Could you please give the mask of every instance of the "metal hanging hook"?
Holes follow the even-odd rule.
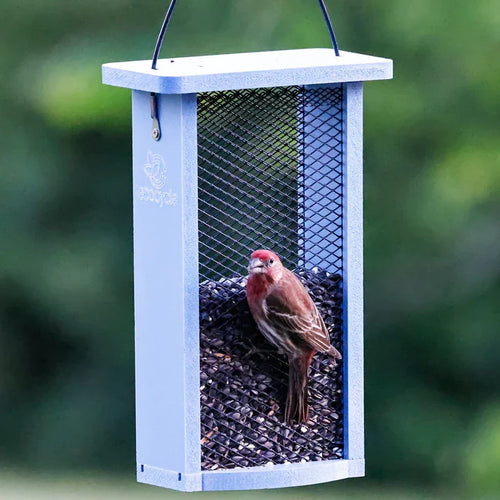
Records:
[[[335,52],[336,56],[340,56],[340,55],[336,38],[331,21],[330,17],[327,10],[324,0],[318,0],[329,32],[331,40],[332,45]]]
[[[172,0],[169,6],[161,27],[157,40],[154,51],[152,61],[152,69],[155,70],[157,69],[157,62],[158,58],[162,45],[165,34],[167,29],[176,4],[176,0]]]
[[[171,1],[159,32],[152,59],[152,69],[157,70],[157,62],[165,34],[172,16],[177,0],[171,0]],[[340,55],[336,38],[330,18],[324,0],[318,0],[326,24],[329,32],[332,45],[336,55]]]

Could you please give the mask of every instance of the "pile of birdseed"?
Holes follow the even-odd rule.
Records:
[[[288,380],[288,366],[286,357],[279,355],[258,330],[247,305],[245,293],[246,278],[237,276],[219,281],[205,281],[200,284],[201,438],[202,470],[213,470],[274,464],[339,459],[343,457],[343,400],[342,359],[335,368],[326,354],[316,352],[309,370],[309,420],[307,424],[289,426],[283,423]],[[340,276],[314,268],[313,270],[297,270],[297,274],[315,302],[331,335],[331,343],[342,353],[342,281]]]

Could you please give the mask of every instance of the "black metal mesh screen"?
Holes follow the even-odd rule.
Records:
[[[316,353],[309,371],[310,420],[305,424],[290,426],[282,423],[288,376],[287,361],[272,350],[258,330],[250,315],[245,296],[246,268],[251,251],[261,248],[273,250],[279,255],[284,265],[295,271],[313,298],[330,332],[333,346],[342,351],[342,88],[280,87],[276,88],[203,93],[198,96],[199,218],[201,382],[202,469],[209,470],[279,463],[343,458],[342,362],[334,368],[326,354]]]

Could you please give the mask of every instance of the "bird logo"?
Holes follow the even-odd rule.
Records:
[[[164,158],[159,154],[155,154],[148,150],[147,157],[147,162],[144,166],[144,172],[148,177],[152,185],[155,189],[160,190],[166,185],[167,179],[167,170]]]

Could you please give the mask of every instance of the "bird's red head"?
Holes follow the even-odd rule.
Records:
[[[282,264],[278,256],[273,252],[268,250],[260,249],[253,252],[251,255],[248,267],[249,276],[254,275],[263,274],[273,279],[273,281],[277,281],[281,276],[283,268]]]

